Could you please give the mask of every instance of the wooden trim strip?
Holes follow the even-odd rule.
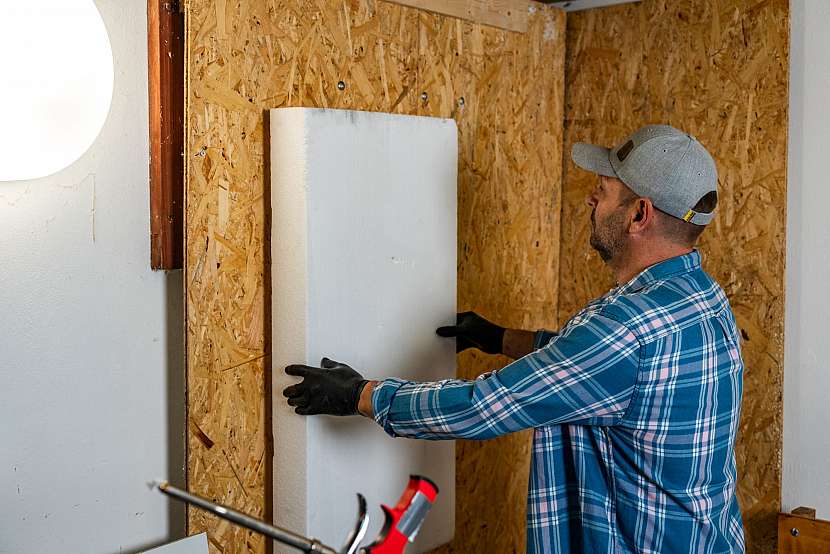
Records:
[[[812,554],[822,552],[830,552],[830,521],[826,521],[793,514],[779,513],[778,520],[778,552],[782,554]]]
[[[183,200],[184,178],[182,157],[184,134],[184,17],[179,11],[178,2],[159,0],[148,0],[148,78],[149,100],[150,176],[150,198],[151,268],[156,269],[181,269],[183,265]]]
[[[385,0],[394,3],[425,10],[507,30],[525,33],[528,27],[528,17],[530,6],[530,0]]]

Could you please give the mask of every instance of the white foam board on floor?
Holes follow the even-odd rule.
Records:
[[[144,554],[208,554],[208,542],[206,533],[200,533],[168,544],[145,551]]]
[[[280,393],[297,379],[283,375],[283,366],[294,363],[317,365],[323,356],[347,363],[371,379],[393,376],[422,381],[456,377],[454,342],[435,336],[436,326],[454,323],[456,308],[456,243],[457,132],[454,120],[328,109],[284,108],[270,111],[272,234],[272,285],[274,477],[274,522],[338,548],[355,520],[357,491],[366,495],[370,513],[370,537],[379,531],[383,520],[379,504],[394,505],[406,485],[409,474],[423,474],[436,482],[441,491],[411,552],[421,552],[451,540],[454,530],[455,453],[453,441],[424,441],[389,437],[372,421],[364,418],[304,417],[294,414]]]

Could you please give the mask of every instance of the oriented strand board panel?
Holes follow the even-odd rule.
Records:
[[[273,390],[278,392],[300,380],[283,374],[284,366],[299,363],[318,366],[323,356],[347,363],[371,380],[393,375],[416,381],[434,381],[456,377],[455,343],[435,335],[436,326],[454,324],[456,311],[456,232],[457,132],[454,120],[331,109],[285,108],[270,111],[272,237]],[[370,537],[380,532],[384,520],[379,505],[396,503],[411,474],[425,475],[437,484],[440,492],[411,551],[419,553],[452,540],[455,521],[455,457],[453,441],[422,441],[388,437],[374,421],[364,418],[300,417],[281,399],[273,405],[274,451],[274,519],[277,524],[339,548],[356,521],[356,492],[362,492],[370,507]],[[295,552],[287,546],[276,551]]]
[[[360,0],[187,0],[184,4],[187,21],[186,254],[188,385],[188,488],[256,515],[271,517],[270,415],[271,311],[269,178],[266,109],[285,106],[328,107],[454,118],[458,126],[458,309],[474,309],[505,325],[532,329],[556,325],[562,141],[565,15],[559,8],[533,4],[526,33],[509,32],[382,1]],[[524,512],[529,462],[529,433],[479,443],[462,441],[457,444],[456,537],[442,552],[520,552],[525,550]],[[196,510],[189,510],[189,533],[207,530],[211,552],[265,552],[265,539]],[[506,363],[506,359],[465,352],[458,359],[458,376],[470,378]]]
[[[788,0],[752,2],[737,0],[645,0],[641,3],[568,14],[566,126],[565,152],[578,140],[611,145],[636,128],[649,123],[669,123],[693,133],[714,154],[719,170],[720,199],[717,217],[703,235],[700,246],[705,269],[725,288],[743,336],[743,353],[746,366],[741,424],[736,453],[739,471],[738,494],[743,512],[749,552],[773,552],[776,544],[776,520],[779,509],[781,459],[788,77]],[[577,310],[584,302],[606,291],[612,284],[611,275],[588,245],[590,231],[589,210],[584,201],[596,179],[575,167],[568,157],[565,164],[560,275],[560,323]]]

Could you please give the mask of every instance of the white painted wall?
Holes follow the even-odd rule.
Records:
[[[181,273],[152,272],[149,267],[148,133],[146,1],[97,0],[112,42],[115,72],[114,98],[109,118],[94,145],[77,163],[50,177],[29,181],[0,183],[0,429],[0,553],[17,554],[50,552],[95,553],[136,552],[182,535],[184,511],[162,495],[145,487],[145,481],[161,476],[183,483],[183,393]]]
[[[791,52],[787,240],[784,412],[784,437],[782,506],[785,511],[802,505],[815,507],[819,518],[830,519],[830,369],[830,323],[830,294],[828,290],[830,230],[828,211],[830,204],[830,173],[827,162],[830,145],[830,110],[826,101],[830,87],[830,32],[830,3],[825,0],[791,0]]]
[[[274,511],[276,524],[317,538],[338,549],[356,520],[356,492],[366,495],[370,518],[368,544],[384,523],[379,504],[395,505],[413,473],[434,480],[440,491],[410,552],[416,554],[450,541],[455,531],[455,450],[453,441],[430,441],[388,437],[377,424],[365,418],[304,417],[294,414],[280,391],[299,380],[284,374],[284,366],[298,363],[318,366],[323,356],[351,365],[369,380],[393,376],[420,381],[456,378],[455,344],[435,335],[435,328],[455,322],[456,298],[457,128],[451,119],[338,110],[287,108],[271,110],[272,271],[274,355]],[[295,552],[285,546],[275,552]]]

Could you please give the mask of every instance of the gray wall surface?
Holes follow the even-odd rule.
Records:
[[[87,553],[135,552],[184,535],[184,510],[144,484],[155,476],[183,485],[184,444],[183,321],[181,272],[151,272],[149,264],[148,127],[146,1],[100,0],[96,1],[111,37],[115,74],[113,102],[107,122],[95,143],[76,163],[54,175],[34,181],[0,182],[0,351],[4,355],[0,364],[0,494],[4,508],[0,523],[0,553],[58,552]]]

